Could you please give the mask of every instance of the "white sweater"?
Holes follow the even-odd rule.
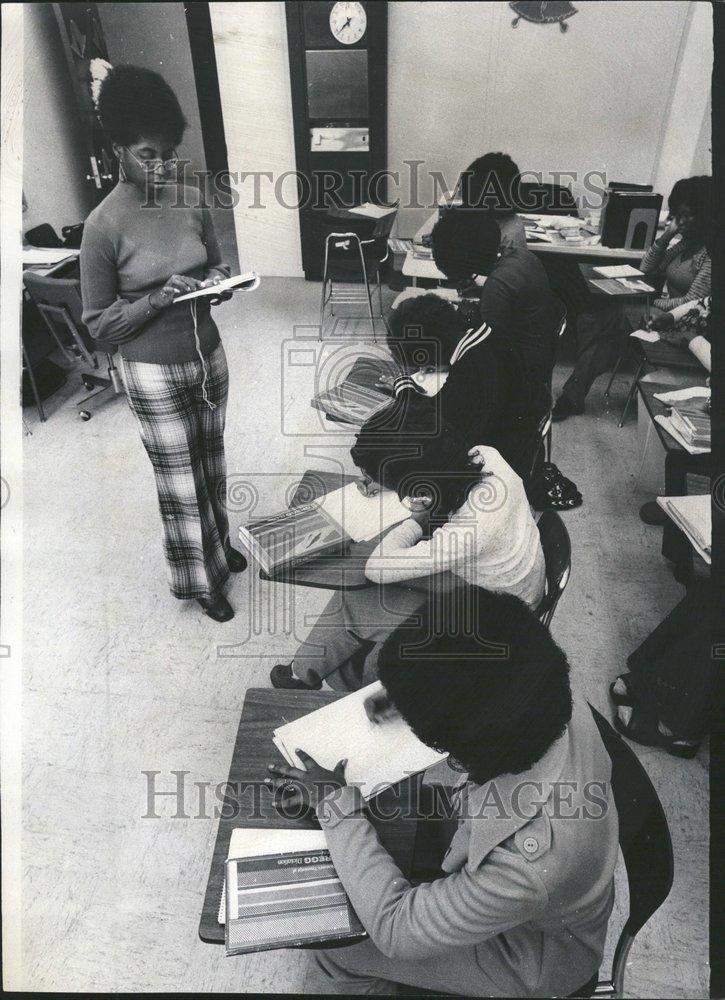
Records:
[[[450,571],[469,583],[489,590],[514,594],[535,609],[545,592],[545,564],[538,531],[531,512],[522,481],[493,447],[481,448],[485,461],[482,478],[471,490],[465,502],[442,527],[435,530],[430,540],[422,540],[422,528],[415,520],[409,519],[394,527],[381,541],[366,563],[366,576],[375,583],[384,584],[399,582]]]

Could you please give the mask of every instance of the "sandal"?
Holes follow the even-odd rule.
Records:
[[[634,707],[635,703],[634,698],[629,685],[631,678],[631,674],[620,674],[609,686],[609,691],[611,699],[616,705],[626,707]],[[626,692],[621,693],[616,690],[616,686],[620,681],[624,687]]]
[[[618,714],[614,719],[614,724],[619,733],[628,739],[641,745],[662,748],[673,756],[685,759],[691,759],[695,757],[699,749],[699,743],[678,739],[673,736],[667,736],[661,732],[656,718],[635,709],[632,714],[628,723],[624,723]]]

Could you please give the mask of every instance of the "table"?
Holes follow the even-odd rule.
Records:
[[[603,279],[602,275],[598,274],[595,270],[596,265],[589,263],[579,263],[579,269],[591,294],[601,298],[608,297],[616,299],[627,298],[632,299],[643,298],[648,300],[650,295],[657,293],[650,285],[650,291],[633,290],[620,285],[613,279],[609,279],[615,284],[611,287],[616,287],[616,291],[609,293],[597,286],[594,281]],[[647,283],[646,277],[643,273],[640,279]]]
[[[684,372],[680,373],[675,384],[666,384],[654,382],[638,382],[638,391],[665,451],[665,483],[664,494],[668,496],[687,495],[687,474],[711,476],[711,453],[692,455],[672,437],[655,420],[656,415],[667,415],[669,407],[655,398],[655,394],[698,385],[704,385],[704,374],[701,369],[700,377]],[[662,553],[676,564],[676,576],[689,576],[692,565],[692,549],[686,536],[670,521],[663,530]]]
[[[374,541],[353,543],[344,552],[337,554],[324,554],[295,568],[272,575],[260,570],[260,578],[271,582],[300,585],[329,590],[351,590],[362,589],[371,585],[365,574],[365,564],[378,542]],[[318,470],[306,470],[289,507],[300,506],[358,479],[356,476]]]
[[[311,819],[296,821],[286,819],[278,814],[273,805],[273,793],[263,784],[269,762],[284,762],[272,741],[273,729],[311,712],[343,696],[333,691],[299,691],[251,688],[245,697],[231,762],[226,793],[224,797],[199,926],[199,936],[203,942],[224,944],[224,927],[216,921],[224,880],[224,871],[232,830],[241,826],[277,828],[316,828],[317,822]],[[427,795],[421,792],[421,780],[415,777],[388,789],[376,798],[380,817],[396,808],[405,815],[393,820],[371,817],[381,842],[404,873],[412,873],[421,864],[429,863],[429,856],[416,852],[417,816],[430,814]]]

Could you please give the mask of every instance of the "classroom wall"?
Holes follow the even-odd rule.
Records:
[[[611,179],[651,182],[657,167],[662,125],[667,115],[690,4],[673,0],[577,2],[578,13],[568,21],[568,31],[521,21],[514,30],[511,11],[507,3],[390,2],[389,12],[390,75],[389,80],[389,166],[406,174],[405,160],[426,157],[421,169],[421,201],[431,197],[434,185],[423,176],[428,171],[441,171],[454,185],[461,169],[482,152],[501,149],[511,154],[522,169],[575,171],[581,179],[587,171],[604,170]],[[410,236],[426,218],[427,209],[403,209],[399,218],[399,232]],[[582,182],[570,184],[577,194],[583,190]],[[673,121],[673,135],[679,130],[680,116]]]
[[[711,173],[711,88],[713,32],[712,6],[708,3],[690,3],[689,19],[683,34],[668,108],[663,122],[660,151],[653,180],[656,188],[666,196],[677,179],[686,176]]]
[[[50,223],[59,235],[63,226],[83,221],[93,205],[92,194],[85,180],[89,167],[75,113],[75,100],[55,18],[50,4],[25,4],[23,14],[23,81],[24,91],[23,114],[23,188],[27,209],[23,214],[23,231],[45,222]]]
[[[210,3],[213,31],[230,171],[239,178],[237,189],[239,201],[234,213],[241,269],[254,269],[263,275],[302,276],[298,210],[286,207],[276,196],[266,176],[259,177],[259,199],[255,197],[253,177],[242,178],[246,172],[268,172],[275,178],[295,170],[295,156],[284,2]],[[288,205],[294,202],[294,189],[288,181],[282,188],[282,199]]]
[[[188,127],[178,151],[183,158],[190,160],[192,169],[204,170],[206,165],[197,97],[184,7],[182,3],[165,2],[117,3],[98,3],[98,9],[104,32],[111,64],[132,64],[156,71],[164,77],[176,94],[188,123]]]

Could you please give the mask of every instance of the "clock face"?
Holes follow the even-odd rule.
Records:
[[[367,24],[366,12],[361,3],[357,2],[348,2],[344,1],[335,3],[330,13],[330,29],[336,40],[346,45],[351,45],[360,41],[365,33]]]

